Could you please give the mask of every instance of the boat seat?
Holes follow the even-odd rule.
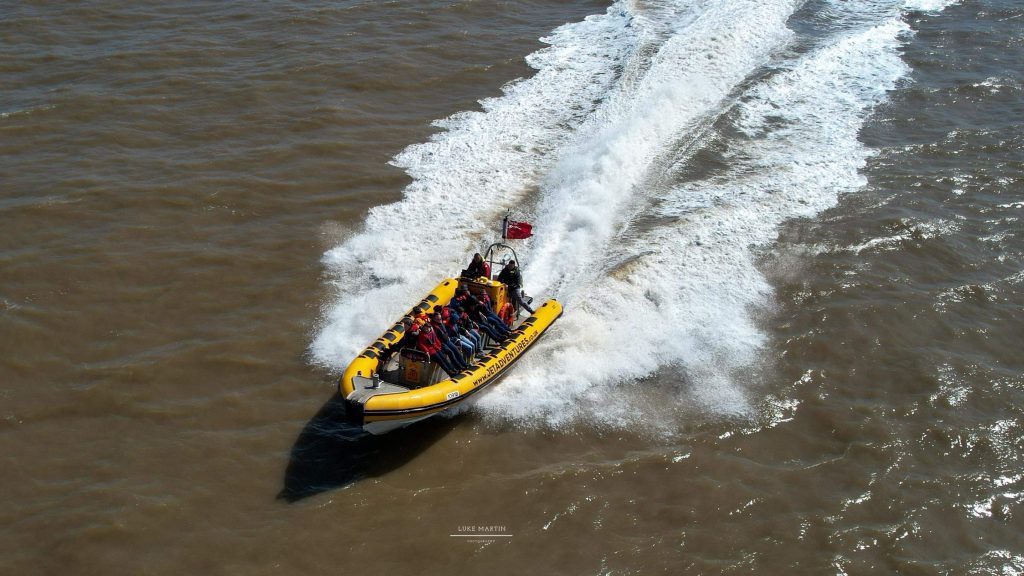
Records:
[[[420,350],[408,348],[402,350],[399,355],[398,379],[402,384],[415,388],[429,385],[433,383],[437,365],[429,359],[428,355]]]

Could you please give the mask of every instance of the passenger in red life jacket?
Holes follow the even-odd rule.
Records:
[[[445,354],[451,364],[461,370],[467,370],[470,366],[466,361],[459,344],[453,337],[444,321],[441,312],[435,312],[432,318],[431,323],[435,335],[441,344],[442,348],[441,354]]]
[[[469,266],[462,272],[462,276],[466,278],[475,279],[480,277],[484,277],[490,279],[490,272],[491,272],[489,264],[485,261],[480,253],[475,253]]]
[[[483,338],[477,325],[469,319],[468,314],[462,312],[455,315],[455,321],[461,335],[473,344],[475,351],[479,352],[483,352],[484,348]]]
[[[473,335],[473,333],[453,318],[451,326],[451,330],[456,334],[456,338],[462,347],[466,354],[467,359],[472,360],[473,356],[480,348],[479,337]]]
[[[435,319],[440,318],[441,327],[440,332],[446,334],[451,342],[458,349],[460,359],[465,360],[472,357],[475,350],[475,344],[469,339],[463,336],[457,325],[456,318],[449,311],[449,307],[443,307],[440,313],[435,313]],[[436,321],[435,323],[435,330],[439,329]]]
[[[437,338],[430,323],[426,323],[420,329],[417,344],[417,348],[427,354],[431,360],[438,363],[446,373],[450,376],[457,374],[459,370],[454,367],[449,360],[440,342]]]
[[[421,327],[425,324],[429,322],[430,318],[425,312],[419,311],[414,316],[413,320],[416,326]]]

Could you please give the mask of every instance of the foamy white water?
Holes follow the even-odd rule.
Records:
[[[528,290],[541,298],[558,297],[566,306],[564,316],[541,344],[475,406],[493,417],[558,426],[577,419],[613,426],[635,423],[633,395],[643,378],[664,370],[679,375],[673,403],[691,404],[711,413],[747,414],[753,401],[750,378],[737,376],[756,364],[765,340],[754,319],[771,301],[771,289],[755,263],[757,252],[771,245],[785,220],[812,216],[834,205],[838,195],[865,185],[859,173],[870,153],[857,139],[868,113],[909,70],[898,54],[901,37],[910,31],[900,18],[902,4],[843,3],[835,13],[850,12],[851,26],[794,59],[783,54],[792,35],[785,24],[798,2],[709,2],[701,4],[661,3],[649,11],[618,2],[603,15],[557,29],[547,40],[552,46],[529,57],[538,75],[507,86],[503,97],[483,102],[484,111],[460,114],[438,123],[448,130],[425,144],[411,146],[394,160],[415,178],[401,202],[371,210],[365,229],[324,257],[340,288],[312,348],[319,361],[339,368],[440,278],[461,268],[469,253],[492,238],[493,224],[507,205],[526,206],[537,227],[537,236],[522,246]],[[685,161],[688,144],[728,111],[728,121],[745,136],[731,143],[725,173],[689,182],[655,186],[665,166]],[[770,64],[777,71],[750,85],[744,83]],[[438,222],[437,229],[410,229],[409,222]]]
[[[788,5],[755,6],[763,21],[746,46],[731,39],[751,23],[725,0],[594,2],[297,2],[152,4],[101,1],[5,3],[0,114],[0,229],[0,369],[4,466],[0,574],[254,574],[386,563],[388,576],[417,576],[432,562],[465,574],[568,573],[829,574],[1024,574],[1020,529],[1024,498],[1024,234],[1024,167],[1023,2],[984,0],[935,12],[907,8],[904,0],[808,0],[784,17]],[[517,245],[528,264],[528,288],[567,301],[566,318],[458,419],[434,419],[384,436],[362,435],[348,424],[332,381],[356,352],[494,233],[503,202],[520,202],[539,235]],[[333,351],[307,365],[313,335]],[[323,324],[310,334],[310,302],[324,305]],[[507,539],[469,530],[501,527]],[[395,555],[396,546],[435,553]]]
[[[913,10],[931,12],[938,12],[957,3],[957,0],[907,0],[903,6],[907,10]]]
[[[325,255],[324,260],[338,290],[337,300],[326,305],[324,323],[311,348],[317,361],[333,367],[344,366],[352,356],[445,276],[459,273],[470,255],[498,237],[500,219],[506,208],[528,202],[528,191],[551,161],[550,152],[572,138],[574,130],[590,113],[616,80],[615,69],[635,47],[628,10],[616,3],[605,14],[560,27],[544,40],[552,45],[526,58],[539,71],[532,78],[507,85],[502,97],[481,101],[484,112],[465,112],[434,123],[445,130],[429,142],[410,146],[393,160],[415,180],[405,189],[403,201],[370,210],[363,230]]]

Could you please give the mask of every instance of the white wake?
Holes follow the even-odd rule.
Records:
[[[833,18],[849,22],[797,50],[787,23],[800,4],[777,1],[617,2],[605,13],[558,29],[546,40],[551,46],[527,58],[538,74],[506,87],[503,96],[482,102],[483,111],[459,114],[437,123],[446,130],[427,143],[410,146],[394,160],[414,178],[401,202],[372,209],[362,230],[323,258],[338,289],[311,348],[317,361],[339,369],[442,277],[457,272],[470,254],[495,237],[497,220],[507,206],[522,206],[535,223],[537,235],[520,247],[528,291],[542,298],[556,297],[565,304],[565,315],[536,348],[475,405],[490,417],[556,426],[579,421],[615,426],[634,426],[651,404],[650,375],[660,381],[657,404],[687,404],[715,414],[744,414],[753,401],[746,372],[756,362],[766,340],[754,318],[771,301],[771,288],[755,264],[756,253],[771,246],[783,221],[812,216],[834,205],[839,194],[864,186],[860,170],[871,153],[857,138],[870,112],[909,70],[899,56],[900,43],[911,34],[897,2],[826,2]],[[690,178],[676,169],[693,162],[693,152],[712,139],[724,144],[723,169]],[[410,227],[409,222],[436,222],[436,229]]]

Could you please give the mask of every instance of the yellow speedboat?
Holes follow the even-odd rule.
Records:
[[[562,314],[562,305],[552,298],[536,308],[533,314],[524,319],[513,319],[509,337],[499,343],[492,343],[484,352],[466,358],[469,368],[455,374],[447,374],[421,351],[411,348],[399,349],[406,332],[400,320],[369,346],[348,365],[339,382],[339,392],[344,399],[347,416],[351,422],[374,434],[382,434],[434,415],[461,403],[494,382],[528,350]],[[475,278],[447,278],[406,314],[414,317],[424,313],[430,316],[451,302],[460,286],[475,294],[487,293],[495,313],[508,312],[511,301],[509,287],[503,283],[485,276]],[[496,252],[508,250],[515,259],[515,252],[505,244],[494,244],[486,253],[493,263]]]

